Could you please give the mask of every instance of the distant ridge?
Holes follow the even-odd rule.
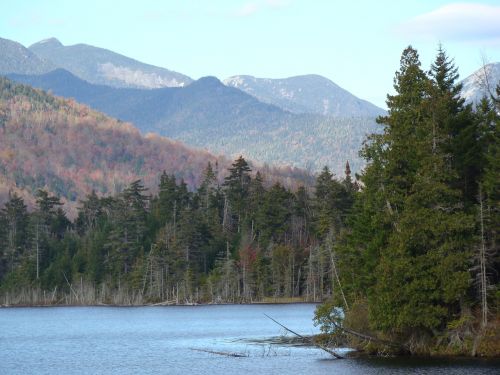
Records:
[[[55,66],[66,69],[75,75],[91,83],[108,85],[116,87],[150,88],[173,87],[182,87],[191,83],[192,79],[185,75],[167,69],[146,64],[106,49],[100,48],[85,44],[78,44],[70,46],[64,46],[57,38],[49,38],[36,43],[30,46],[29,50],[39,57],[52,62]]]
[[[377,116],[385,113],[384,110],[366,101],[356,97],[330,80],[322,76],[311,74],[280,79],[258,78],[247,75],[233,76],[224,80],[224,84],[240,89],[266,103],[272,104],[294,113],[312,113],[340,117],[363,116]]]

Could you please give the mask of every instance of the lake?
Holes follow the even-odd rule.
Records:
[[[319,349],[262,343],[258,341],[286,334],[284,330],[263,315],[267,314],[293,330],[306,335],[317,333],[318,329],[312,325],[314,304],[282,304],[278,305],[223,305],[201,306],[135,307],[61,307],[39,308],[0,308],[0,374],[184,374],[188,373],[205,374],[299,374],[401,374],[416,373],[427,374],[499,374],[499,361],[390,358],[335,360]],[[217,355],[198,350],[240,353],[248,356],[240,358]]]

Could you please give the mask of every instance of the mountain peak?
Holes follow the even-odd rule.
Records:
[[[266,103],[274,105],[293,113],[305,113],[344,117],[361,116],[376,116],[384,114],[383,110],[370,103],[356,97],[327,78],[317,74],[308,74],[279,79],[261,78],[245,75],[232,76],[223,81],[225,85],[240,89]]]
[[[223,84],[222,83],[217,77],[213,76],[204,76],[206,77],[202,77],[197,80],[198,83],[206,85],[214,85],[218,86]]]
[[[55,68],[54,64],[46,60],[35,55],[33,52],[26,48],[20,43],[7,39],[0,38],[0,74],[9,74],[13,73],[22,74],[43,74]]]
[[[465,99],[467,103],[478,104],[483,97],[488,97],[495,92],[496,85],[500,80],[500,61],[495,63],[490,63],[480,68],[462,81],[462,89],[461,96]]]
[[[213,76],[206,76],[200,78],[192,83],[190,84],[192,85],[189,86],[194,85],[193,87],[201,89],[202,91],[207,90],[215,90],[225,86],[217,77]]]
[[[41,40],[41,41],[35,43],[28,48],[30,48],[35,47],[40,45],[44,45],[46,48],[47,46],[54,47],[63,47],[63,45],[57,38],[53,37],[50,38]]]

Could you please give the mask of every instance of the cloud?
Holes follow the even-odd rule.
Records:
[[[418,37],[422,39],[439,39],[443,41],[452,41],[475,42],[500,44],[500,6],[471,3],[451,3],[436,9],[430,12],[419,15],[399,25],[395,31],[406,36]]]
[[[266,0],[265,2],[269,7],[274,8],[283,8],[288,7],[291,3],[291,1],[289,0]]]
[[[263,1],[248,2],[244,4],[233,13],[237,17],[246,17],[254,15],[262,11],[273,9],[275,10],[287,8],[291,4],[291,0],[265,0]]]
[[[17,28],[24,28],[32,26],[44,26],[55,27],[66,26],[67,22],[61,18],[57,18],[45,17],[44,15],[37,13],[29,13],[24,15],[21,17],[14,17],[8,20],[8,24],[12,27]]]
[[[236,16],[241,17],[247,17],[252,15],[258,12],[261,8],[260,4],[253,2],[251,3],[246,3],[241,6],[235,13]]]

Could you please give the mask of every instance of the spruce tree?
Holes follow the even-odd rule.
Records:
[[[15,193],[9,193],[9,201],[5,203],[5,207],[0,212],[0,219],[4,232],[2,237],[0,237],[1,249],[3,252],[3,265],[0,265],[0,279],[7,270],[12,272],[18,264],[19,260],[28,248],[29,244],[29,235],[28,231],[29,221],[29,217],[24,200]]]
[[[387,171],[385,184],[387,191],[388,213],[392,218],[393,228],[389,234],[387,246],[380,251],[381,257],[377,270],[378,276],[371,299],[371,315],[374,326],[385,331],[394,332],[404,336],[421,337],[432,330],[445,327],[445,323],[460,317],[460,300],[465,297],[470,280],[468,271],[469,247],[473,224],[470,217],[461,210],[460,193],[452,187],[453,170],[448,165],[446,148],[442,142],[435,141],[447,134],[446,122],[453,122],[454,111],[448,105],[446,112],[441,109],[450,103],[456,89],[453,84],[455,78],[453,69],[435,74],[439,79],[429,80],[421,69],[416,51],[408,48],[403,54],[401,69],[396,75],[396,95],[388,98],[389,116],[381,122],[388,125],[384,134],[387,140],[385,151]],[[439,66],[442,56],[440,52],[435,66]]]
[[[244,212],[247,201],[249,188],[251,179],[250,173],[251,169],[245,159],[241,156],[239,156],[229,169],[229,174],[225,179],[224,185],[227,201],[236,220],[237,224],[237,231],[240,232],[242,223],[244,220]]]

